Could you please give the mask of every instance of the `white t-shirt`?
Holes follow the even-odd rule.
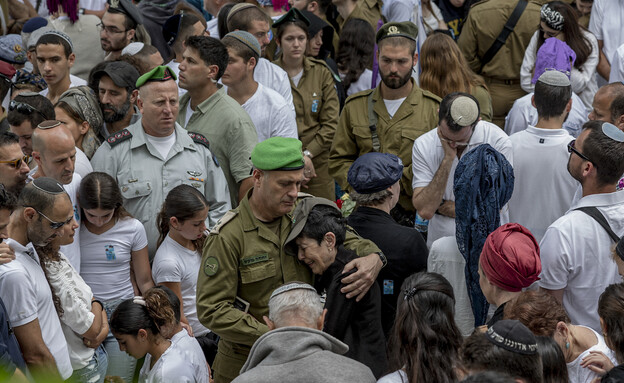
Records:
[[[377,381],[377,383],[407,383],[409,382],[408,378],[406,374],[403,370],[398,370],[384,376]]]
[[[158,152],[161,156],[163,160],[167,159],[169,153],[171,149],[175,143],[176,139],[175,131],[168,136],[164,137],[159,137],[148,135],[146,132],[145,136],[147,140]]]
[[[60,250],[67,258],[76,271],[80,272],[81,263],[80,240],[80,230],[76,229],[74,236],[74,241],[68,245],[61,246]],[[81,221],[80,208],[77,195],[82,179],[82,177],[76,173],[74,173],[71,184],[63,185],[70,198],[74,212],[74,217],[80,226]]]
[[[61,326],[67,342],[72,368],[76,370],[86,367],[94,355],[95,349],[84,346],[82,335],[89,330],[94,320],[94,315],[91,311],[91,303],[93,296],[91,289],[83,280],[64,255],[59,253],[60,261],[52,262],[46,262],[50,284],[55,293],[59,297],[63,313],[61,317]]]
[[[56,365],[62,379],[68,379],[73,372],[66,340],[63,334],[60,321],[54,306],[50,288],[43,271],[39,264],[39,259],[36,252],[30,243],[25,247],[12,239],[8,239],[6,243],[15,251],[16,260],[0,266],[0,295],[7,309],[12,327],[19,327],[38,319],[43,340],[48,349],[55,359]]]
[[[130,272],[131,252],[141,250],[147,246],[147,238],[145,228],[141,222],[133,218],[120,219],[111,229],[100,235],[91,233],[83,223],[81,227],[81,246],[82,262],[81,275],[84,280],[91,288],[96,299],[106,301],[114,299],[126,299],[134,297],[134,292],[130,278]]]
[[[624,44],[624,28],[621,27],[624,25],[624,0],[595,0],[593,4],[588,28],[595,36],[598,40],[602,40],[604,45],[602,50],[608,60],[611,59],[620,45]]]
[[[201,254],[196,251],[192,251],[184,247],[167,235],[155,254],[152,267],[152,274],[154,282],[157,284],[164,282],[179,282],[182,296],[183,311],[193,331],[194,336],[201,336],[211,331],[203,326],[199,321],[196,308],[196,292],[198,272],[201,268]]]
[[[83,151],[76,147],[76,156],[75,167],[74,172],[80,175],[81,178],[85,178],[88,173],[94,172],[92,166],[88,158]]]
[[[85,8],[83,9],[89,10],[100,11],[105,9],[106,4],[106,0],[80,0],[80,8]]]
[[[413,188],[424,187],[429,185],[438,169],[444,157],[444,151],[437,132],[437,127],[417,138],[414,143],[412,155]],[[468,145],[461,156],[482,144],[488,144],[505,156],[508,161],[513,165],[512,154],[512,147],[510,139],[497,125],[481,120],[476,126]],[[455,219],[436,214],[429,222],[427,240],[427,245],[430,246],[436,239],[448,236],[455,236]],[[443,197],[444,200],[455,201],[453,189],[455,170],[460,160],[455,157],[451,168]],[[501,224],[508,223],[508,210],[504,207],[500,214]]]
[[[611,68],[609,82],[624,82],[624,43],[615,52],[611,61]]]
[[[298,83],[299,83],[303,75],[303,68],[301,71],[297,73],[294,77],[291,77],[291,79],[294,84],[294,85],[298,87]]]
[[[591,383],[595,378],[599,378],[600,376],[588,368],[582,367],[580,365],[583,359],[589,355],[591,351],[599,351],[605,354],[610,359],[614,366],[618,365],[614,352],[608,348],[604,340],[603,336],[590,328],[589,329],[593,331],[597,339],[598,343],[581,353],[573,362],[566,363],[569,377],[569,383]],[[585,327],[584,325],[579,327]]]
[[[538,116],[537,109],[532,104],[531,99],[534,93],[529,93],[515,101],[505,120],[505,132],[510,135],[526,129],[528,125],[536,125],[538,121]],[[586,122],[589,112],[577,94],[572,93],[572,107],[567,119],[563,124],[563,128],[567,130],[573,137],[577,137],[581,132],[583,124]]]
[[[569,209],[576,190],[579,184],[567,171],[567,164],[570,155],[567,150],[567,144],[574,139],[565,129],[541,129],[531,126],[525,130],[510,136],[513,148],[514,170],[515,177],[513,194],[508,204],[509,208],[509,220],[527,227],[539,242],[549,226]]]
[[[160,383],[177,382],[184,383],[188,382],[209,383],[209,374],[204,356],[199,345],[195,339],[191,338],[198,347],[189,348],[189,343],[175,338],[181,333],[177,333],[171,340],[171,344],[168,349],[164,352],[150,370],[151,358],[151,354],[146,354],[144,363],[139,374],[139,381],[147,383]]]
[[[384,103],[391,119],[394,115],[397,111],[403,102],[404,100],[405,102],[406,97],[398,99],[394,100],[392,100],[384,99]]]
[[[539,283],[541,287],[551,290],[563,290],[563,304],[572,323],[591,327],[600,332],[599,318],[597,312],[598,298],[608,285],[622,282],[615,263],[611,256],[611,249],[614,244],[606,230],[587,214],[573,209],[585,206],[595,206],[604,215],[613,231],[620,237],[624,234],[624,192],[618,192],[588,195],[582,198],[563,216],[555,221],[547,230],[540,244],[540,254],[542,265],[542,271]]]
[[[218,18],[215,16],[214,18],[208,21],[207,22],[207,27],[206,29],[209,33],[211,38],[212,37],[218,39],[220,39],[218,28]]]
[[[284,137],[298,138],[296,119],[295,115],[286,101],[279,93],[259,83],[256,92],[241,106],[248,114],[256,127],[259,143],[269,138],[277,136]]]
[[[254,71],[254,80],[263,85],[274,90],[283,96],[287,103],[290,105],[293,112],[295,111],[288,74],[283,69],[277,65],[264,58],[260,58]]]
[[[86,81],[76,76],[70,74],[70,83],[69,88],[71,88],[79,86],[88,85]],[[48,88],[45,89],[38,93],[45,97],[47,97],[49,90]]]
[[[447,279],[452,285],[455,297],[455,321],[463,336],[467,337],[474,331],[474,316],[467,290],[465,278],[465,260],[458,248],[457,242],[455,237],[450,236],[438,239],[431,245],[427,262],[427,271],[439,273]]]

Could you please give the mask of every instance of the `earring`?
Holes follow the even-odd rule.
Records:
[[[565,347],[567,349],[571,348],[570,347],[570,343],[568,342],[566,342]]]

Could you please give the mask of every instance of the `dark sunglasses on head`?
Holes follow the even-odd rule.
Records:
[[[18,169],[17,168],[21,167],[22,162],[28,164],[30,160],[30,156],[26,155],[21,158],[20,158],[13,160],[4,160],[0,161],[0,164],[7,163],[5,164],[9,164],[14,168]]]
[[[9,111],[13,111],[15,110],[20,113],[27,115],[31,115],[33,112],[37,112],[47,120],[48,118],[45,114],[40,111],[32,106],[28,104],[13,100],[11,100],[9,106]]]

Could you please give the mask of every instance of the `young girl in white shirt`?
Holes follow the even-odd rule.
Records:
[[[198,346],[194,351],[188,347],[187,343],[172,339],[167,339],[161,331],[170,332],[172,325],[177,323],[176,316],[165,287],[156,287],[148,290],[143,297],[138,296],[124,301],[118,306],[111,316],[110,327],[119,344],[121,350],[138,359],[145,357],[144,363],[139,375],[139,383],[172,382],[195,382],[208,383],[209,375],[206,363]]]
[[[201,269],[201,252],[206,235],[206,227],[205,222],[208,216],[209,209],[208,202],[200,191],[190,185],[179,185],[170,191],[165,200],[157,219],[160,235],[157,251],[154,258],[152,269],[154,283],[166,286],[174,292],[182,303],[181,312],[181,323],[191,336],[195,336],[204,351],[207,360],[211,364],[216,354],[216,335],[200,323],[197,316],[196,301],[197,271]]]
[[[141,222],[133,218],[122,206],[122,196],[116,181],[106,173],[92,172],[83,179],[80,186],[79,199],[83,217],[81,229],[81,276],[92,289],[94,297],[102,302],[109,317],[120,302],[135,295],[135,286],[142,293],[153,287],[148,255],[146,231]],[[136,360],[121,352],[114,337],[109,333],[104,343],[108,358],[107,376],[119,376],[128,382],[132,381],[136,364]]]

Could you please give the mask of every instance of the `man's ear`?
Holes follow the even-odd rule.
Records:
[[[35,160],[38,166],[41,166],[41,157],[40,152],[36,151],[33,151],[32,154],[33,159]]]
[[[138,89],[134,89],[131,93],[130,97],[130,101],[132,105],[136,104],[136,103],[138,99]]]
[[[23,215],[24,219],[28,222],[32,222],[35,218],[35,214],[37,214],[36,210],[34,208],[30,207],[25,207],[23,211]]]
[[[532,95],[531,98],[531,105],[535,108],[536,108],[535,99],[534,95]]]
[[[68,57],[68,62],[69,68],[73,67],[74,63],[75,63],[75,59],[76,57],[74,53],[71,53]]]
[[[263,319],[267,326],[268,326],[269,330],[270,331],[274,330],[276,327],[274,322],[270,320],[267,316],[263,316]]]
[[[322,331],[324,326],[325,318],[328,310],[325,308],[322,313],[317,320],[317,329],[320,331]]]
[[[314,13],[319,9],[319,5],[317,1],[312,1],[310,2],[309,2],[306,8],[306,10],[312,13]]]

